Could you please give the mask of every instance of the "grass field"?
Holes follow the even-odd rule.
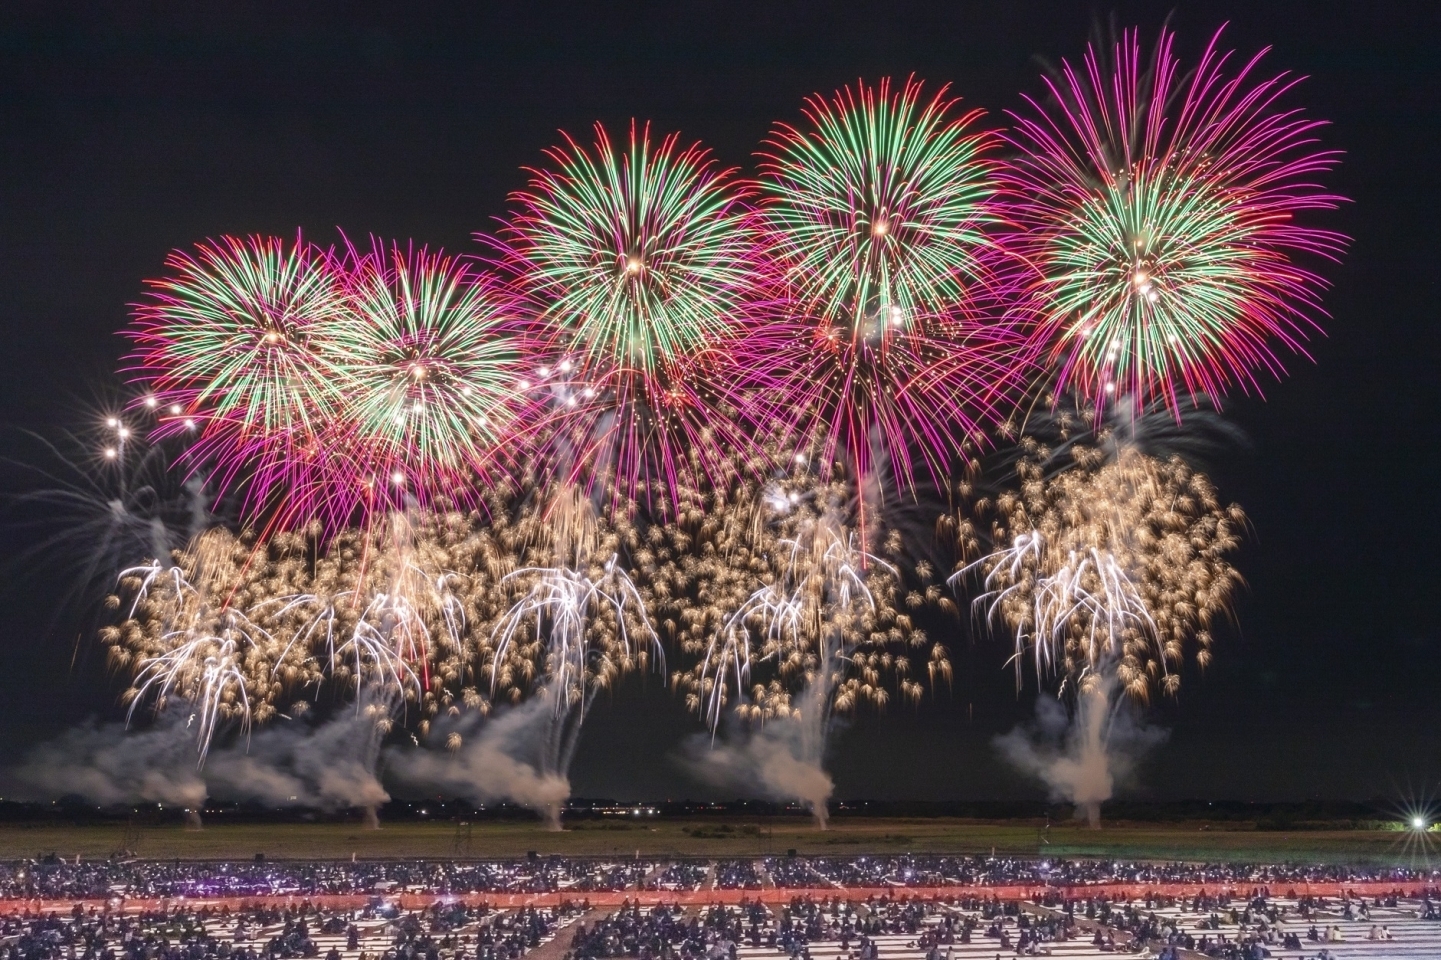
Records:
[[[1093,856],[1110,858],[1353,863],[1417,865],[1416,835],[1358,830],[1283,832],[1259,831],[1237,824],[1109,824],[1097,832],[1069,824],[1045,828],[1039,823],[993,823],[937,818],[916,819],[840,818],[825,832],[796,817],[745,820],[578,821],[560,832],[546,831],[540,823],[492,821],[462,827],[451,821],[391,824],[376,830],[347,823],[210,825],[197,831],[170,824],[142,827],[115,825],[0,824],[0,859],[55,853],[64,856],[104,857],[125,850],[149,859],[250,859],[259,852],[269,859],[430,858],[518,857],[534,851],[542,855],[712,857],[782,854],[793,848],[801,854],[846,856],[873,853],[991,853],[1030,856]]]

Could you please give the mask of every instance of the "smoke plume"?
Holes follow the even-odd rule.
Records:
[[[462,796],[474,802],[510,801],[538,812],[553,829],[558,829],[562,807],[571,792],[565,766],[569,756],[557,751],[557,737],[562,737],[567,718],[557,714],[549,696],[539,696],[487,720],[470,715],[448,725],[438,724],[428,742],[446,743],[445,753],[438,749],[404,750],[396,748],[387,752],[387,771],[416,792]]]
[[[807,696],[800,716],[767,721],[764,726],[753,730],[730,729],[726,742],[714,744],[708,735],[702,734],[689,738],[683,747],[682,764],[697,778],[714,786],[758,791],[767,798],[784,801],[799,800],[808,807],[821,830],[827,827],[829,800],[835,788],[832,779],[822,766],[828,724],[813,702],[814,696]]]
[[[1073,803],[1078,817],[1084,815],[1092,828],[1099,828],[1101,804],[1112,797],[1117,787],[1131,783],[1137,765],[1144,755],[1167,738],[1167,731],[1145,724],[1128,703],[1115,701],[1120,686],[1112,675],[1106,675],[1083,685],[1077,696],[1073,714],[1069,714],[1061,701],[1043,696],[1038,699],[1036,722],[1030,727],[1019,726],[994,740],[999,751],[1014,767],[1046,784],[1053,799]]]
[[[317,724],[289,720],[212,750],[204,767],[199,766],[195,735],[183,709],[165,712],[149,728],[136,730],[119,723],[88,723],[34,748],[22,763],[5,776],[15,795],[33,800],[74,794],[98,805],[154,803],[185,807],[193,814],[186,823],[198,826],[198,813],[207,798],[259,802],[272,807],[298,806],[334,810],[356,807],[372,811],[389,799],[375,774],[381,736],[373,719],[347,712]]]
[[[123,724],[91,722],[71,729],[57,738],[34,747],[21,764],[4,775],[12,795],[37,801],[75,794],[101,806],[121,804],[159,803],[199,810],[208,795],[207,787],[196,765],[195,736],[182,716],[166,714],[148,729],[128,731]]]

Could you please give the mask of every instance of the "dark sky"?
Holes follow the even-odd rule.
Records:
[[[1097,21],[1140,26],[1150,38],[1169,12],[1187,59],[1226,20],[1230,44],[1247,54],[1270,44],[1270,66],[1311,76],[1293,100],[1334,124],[1324,135],[1346,158],[1328,184],[1354,201],[1324,222],[1355,238],[1326,298],[1328,336],[1260,401],[1234,402],[1227,411],[1253,441],[1212,465],[1223,495],[1244,505],[1255,529],[1238,562],[1249,583],[1207,674],[1187,673],[1180,699],[1152,711],[1173,735],[1144,770],[1144,792],[1160,797],[1373,797],[1441,777],[1440,496],[1441,385],[1436,296],[1441,154],[1441,19],[1430,3],[1410,9],[1379,2],[1118,3],[953,2],[465,4],[387,3],[368,13],[355,3],[79,4],[9,2],[0,7],[0,335],[7,373],[0,380],[0,423],[11,429],[68,427],[114,369],[128,308],[170,249],[223,233],[379,234],[468,251],[557,133],[638,117],[705,141],[728,163],[745,166],[773,120],[796,118],[802,97],[855,79],[914,73],[998,114],[1038,87],[1039,61],[1078,56]],[[859,719],[835,739],[833,762],[840,796],[971,798],[1040,795],[1002,768],[989,741],[1031,711],[1003,670],[1004,644],[957,634],[955,692],[920,710]],[[44,634],[55,586],[12,576],[0,607],[0,757],[89,714],[114,714],[116,685],[71,664],[73,633]],[[653,677],[596,710],[572,778],[579,794],[658,797],[698,793],[665,756],[695,725]],[[2,541],[10,554],[22,545],[12,530]]]

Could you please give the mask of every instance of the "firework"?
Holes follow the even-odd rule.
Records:
[[[103,629],[100,638],[111,646],[112,665],[134,667],[134,681],[128,693],[130,714],[149,701],[159,713],[173,700],[191,707],[202,763],[215,735],[225,721],[235,720],[247,728],[253,717],[265,721],[274,711],[268,697],[252,695],[269,687],[270,658],[265,655],[273,639],[239,607],[226,601],[239,586],[239,565],[245,561],[244,546],[220,529],[200,536],[186,566],[167,566],[162,560],[121,572],[121,588],[131,595],[124,624]]]
[[[572,478],[585,463],[599,474],[611,471],[629,488],[645,474],[673,479],[719,462],[722,447],[746,442],[724,412],[729,379],[721,373],[753,294],[756,277],[754,246],[745,215],[746,191],[699,146],[682,149],[675,134],[653,144],[648,128],[632,127],[628,146],[621,149],[598,124],[595,145],[589,149],[571,140],[547,153],[554,169],[535,171],[529,190],[515,195],[519,208],[500,243],[517,282],[540,306],[551,332],[546,341],[550,357],[533,371],[530,386],[556,410],[558,437],[550,448],[561,462],[553,467],[562,478]]]
[[[870,477],[884,460],[900,483],[911,486],[918,467],[914,453],[938,480],[981,418],[990,417],[1019,370],[1008,325],[980,322],[998,290],[990,262],[999,251],[992,235],[1001,222],[995,164],[987,157],[996,139],[973,129],[980,111],[959,115],[944,89],[925,101],[918,82],[908,82],[898,91],[886,81],[808,100],[806,129],[778,126],[763,156],[759,223],[768,251],[786,270],[780,310],[747,341],[746,352],[759,402],[755,419],[796,423],[803,444],[821,436],[821,465],[840,459],[861,478]]]
[[[26,448],[24,455],[0,458],[0,463],[19,467],[18,491],[4,504],[5,519],[27,532],[25,549],[14,558],[14,572],[58,577],[67,584],[55,617],[96,613],[99,602],[112,591],[117,571],[166,556],[209,523],[211,502],[200,477],[180,477],[168,469],[174,451],[146,441],[147,424],[154,421],[148,412],[124,412],[118,403],[110,410],[95,411],[92,428],[83,435],[65,434],[54,440],[29,432],[12,442],[11,449]],[[156,402],[135,404],[143,410]]]
[[[1018,464],[1020,491],[977,501],[977,513],[994,515],[987,539],[1000,546],[956,573],[953,584],[968,575],[980,576],[985,587],[974,603],[990,619],[1005,626],[1015,639],[1017,668],[1029,654],[1040,678],[1055,673],[1071,684],[1114,674],[1131,698],[1144,702],[1156,686],[1174,694],[1181,680],[1176,670],[1192,646],[1202,667],[1210,660],[1211,623],[1226,612],[1239,577],[1226,558],[1235,548],[1244,516],[1237,506],[1221,506],[1209,481],[1178,458],[1159,460],[1125,447],[1114,459],[1106,459],[1095,446],[1074,448],[1075,466],[1051,476],[1044,471],[1051,452],[1028,438],[1022,443],[1027,454]],[[973,524],[962,523],[963,548],[974,549],[979,538]]]
[[[298,237],[289,245],[277,238],[227,238],[197,246],[194,255],[176,251],[166,261],[173,274],[152,284],[152,297],[138,308],[129,334],[136,346],[131,369],[134,380],[143,385],[161,417],[158,434],[190,437],[186,456],[197,469],[210,471],[219,490],[245,483],[244,505],[252,514],[313,485],[310,468],[323,454],[323,440],[343,398],[334,371],[312,342],[317,326],[341,321],[347,309],[328,257]]]
[[[468,496],[478,471],[484,477],[499,441],[510,436],[519,416],[523,319],[514,298],[467,261],[419,250],[376,246],[371,252],[353,253],[346,269],[346,309],[316,326],[316,348],[339,377],[345,397],[342,432],[346,455],[335,486],[384,503],[386,489],[412,496]]]
[[[515,555],[527,561],[498,580],[498,593],[510,603],[491,626],[494,655],[492,686],[501,682],[502,668],[514,646],[528,644],[542,659],[541,682],[550,689],[556,711],[583,710],[594,690],[610,685],[620,673],[636,668],[646,669],[652,656],[661,656],[658,637],[646,612],[645,603],[620,556],[635,532],[624,520],[625,511],[601,514],[576,486],[568,484],[542,491],[532,504],[523,509],[514,532]]]
[[[1257,372],[1282,373],[1274,347],[1305,354],[1303,344],[1314,324],[1322,281],[1294,260],[1297,255],[1337,256],[1344,243],[1342,235],[1297,224],[1296,215],[1337,206],[1339,198],[1322,190],[1313,180],[1336,163],[1337,153],[1317,150],[1314,137],[1321,124],[1279,104],[1298,80],[1286,74],[1257,81],[1259,54],[1228,77],[1218,32],[1189,76],[1181,72],[1169,31],[1162,32],[1149,68],[1143,62],[1137,31],[1130,31],[1116,44],[1110,65],[1092,48],[1079,69],[1064,62],[1058,79],[1046,81],[1052,104],[1016,117],[1012,140],[1021,152],[1004,177],[1015,198],[1018,252],[1036,271],[1025,294],[1035,315],[1034,340],[1060,388],[1071,388],[1102,406],[1117,394],[1132,394],[1143,403],[1160,398],[1175,407],[1180,395],[1221,397],[1231,388],[1258,389]]]
[[[647,580],[651,607],[660,627],[694,663],[672,675],[672,683],[685,694],[688,705],[714,728],[731,705],[743,719],[759,721],[796,714],[793,696],[801,691],[828,716],[832,709],[850,712],[864,702],[882,708],[890,698],[885,679],[891,676],[909,701],[922,695],[922,685],[911,678],[911,651],[931,646],[931,679],[950,675],[944,646],[931,644],[912,619],[917,608],[942,598],[934,584],[903,591],[900,570],[887,558],[901,553],[898,535],[884,537],[886,558],[862,549],[843,483],[822,484],[801,470],[766,483],[742,482],[729,489],[690,495],[672,523],[651,530],[636,559]],[[926,581],[930,568],[922,562],[913,573]]]

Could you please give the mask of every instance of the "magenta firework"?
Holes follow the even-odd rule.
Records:
[[[996,137],[977,128],[980,111],[960,113],[944,88],[927,99],[916,81],[895,89],[885,80],[808,100],[802,127],[779,125],[762,153],[760,226],[769,253],[785,267],[780,308],[746,345],[750,368],[758,373],[759,415],[794,420],[804,443],[818,447],[823,465],[845,459],[858,476],[870,477],[882,465],[904,486],[912,485],[920,461],[937,478],[944,476],[963,440],[992,415],[1024,367],[1003,318],[987,312],[1001,304],[995,270],[1003,212],[997,200]]]
[[[147,404],[158,414],[160,434],[193,436],[186,453],[192,469],[209,471],[220,489],[242,488],[248,515],[289,527],[317,520],[343,524],[374,508],[440,494],[462,499],[493,466],[492,455],[520,420],[524,323],[515,298],[465,260],[382,245],[341,258],[306,243],[255,237],[202,244],[194,255],[176,252],[168,261],[173,275],[153,283],[154,296],[138,309],[134,327],[136,379],[148,389]]]
[[[1125,33],[1109,55],[1090,48],[1079,67],[1064,61],[1057,79],[1047,79],[1048,101],[1031,100],[1010,138],[1020,152],[1004,176],[1015,197],[1016,247],[1034,271],[1026,293],[1035,318],[1035,340],[1057,383],[1101,404],[1112,395],[1129,395],[1142,402],[1162,398],[1175,412],[1178,395],[1220,397],[1233,388],[1258,391],[1257,372],[1282,373],[1276,350],[1300,353],[1320,311],[1322,280],[1295,259],[1299,255],[1335,256],[1345,243],[1341,235],[1298,223],[1296,216],[1340,202],[1315,182],[1339,156],[1315,146],[1320,123],[1281,103],[1299,79],[1287,74],[1258,79],[1259,54],[1232,71],[1215,35],[1192,72],[1183,74],[1170,31],[1162,31],[1150,61],[1146,61],[1135,29]]]
[[[628,145],[616,145],[598,123],[591,148],[571,140],[546,152],[551,166],[533,171],[529,188],[514,196],[518,209],[498,241],[517,285],[533,300],[546,324],[545,349],[549,358],[534,370],[529,385],[553,410],[555,470],[567,477],[610,473],[628,487],[644,476],[667,480],[716,469],[730,444],[745,441],[720,405],[728,384],[722,375],[759,285],[754,238],[746,217],[748,190],[697,144],[683,149],[677,134],[653,142],[648,128],[631,127]]]
[[[498,453],[523,452],[528,475],[633,489],[659,480],[673,489],[755,462],[756,437],[784,435],[826,475],[838,462],[847,476],[911,491],[921,479],[944,481],[969,443],[1025,393],[1075,392],[1093,403],[1128,395],[1141,404],[1255,388],[1260,371],[1280,372],[1279,352],[1302,351],[1324,284],[1302,261],[1339,254],[1344,237],[1297,221],[1340,200],[1315,183],[1338,159],[1314,144],[1319,123],[1281,105],[1295,78],[1256,79],[1259,56],[1233,69],[1214,37],[1193,72],[1183,75],[1165,30],[1148,61],[1133,30],[1107,56],[1093,48],[1078,67],[1067,63],[1005,136],[1014,153],[943,89],[926,94],[919,82],[859,84],[807,100],[799,125],[778,124],[763,149],[755,183],[721,167],[707,150],[634,124],[621,142],[597,125],[590,144],[566,138],[518,194],[488,264],[400,246],[324,251],[301,239],[226,238],[173,254],[131,326],[133,372],[164,435],[185,439],[187,468],[205,473],[219,492],[239,491],[250,518],[292,527],[318,519],[332,526],[404,503],[478,499],[504,472]]]
[[[276,238],[226,238],[198,245],[193,254],[177,251],[166,260],[171,275],[151,282],[152,297],[138,307],[129,333],[135,344],[132,371],[160,415],[160,434],[191,436],[186,456],[192,469],[209,471],[218,488],[244,487],[247,508],[258,511],[316,485],[321,438],[340,414],[343,394],[315,342],[317,329],[344,320],[348,313],[343,290],[335,281],[331,256],[298,237],[292,244]]]

